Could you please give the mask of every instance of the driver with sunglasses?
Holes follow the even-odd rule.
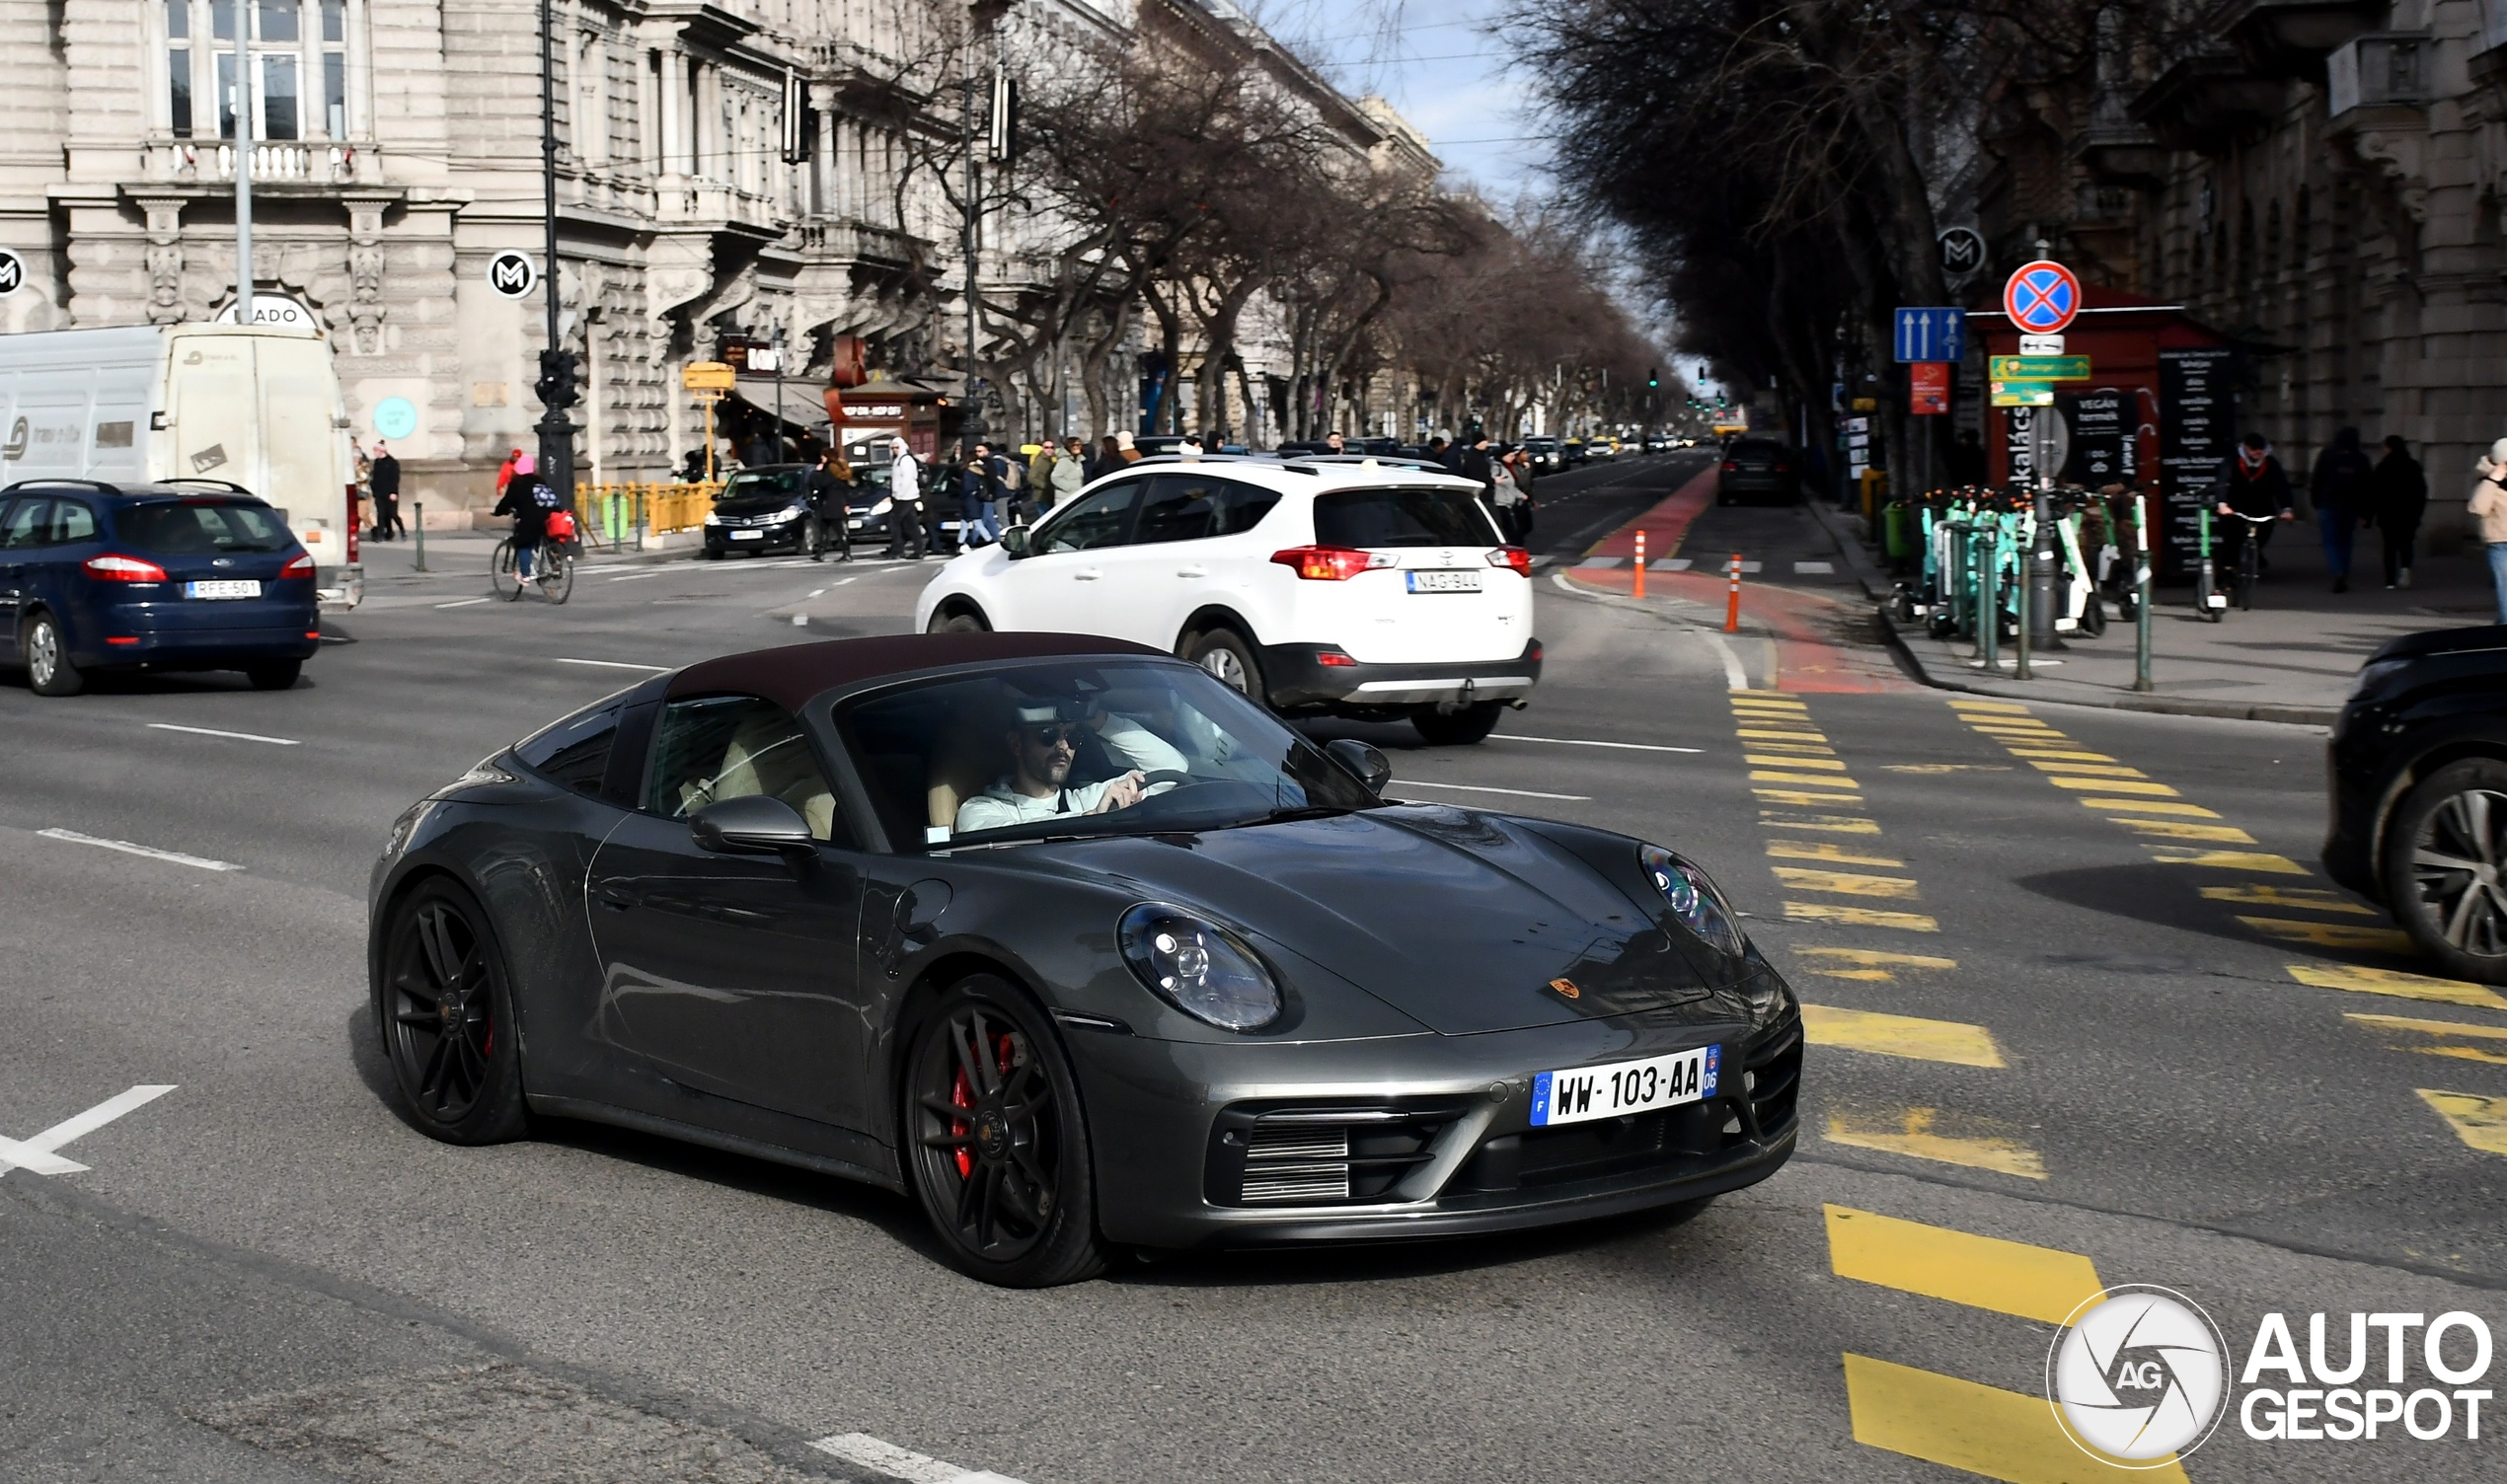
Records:
[[[959,806],[954,831],[962,834],[1069,815],[1103,813],[1135,805],[1145,796],[1173,785],[1147,782],[1147,774],[1186,772],[1186,761],[1178,751],[1132,717],[1065,703],[1020,703],[1008,737],[1014,771]],[[1131,766],[1131,770],[1100,782],[1071,785],[1068,780],[1083,730],[1094,731],[1113,756]]]

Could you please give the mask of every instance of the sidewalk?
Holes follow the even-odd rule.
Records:
[[[1858,536],[1860,520],[1814,500],[1811,505],[1869,597],[1881,604],[1883,630],[1920,678],[1937,688],[2014,699],[2051,701],[2138,710],[2321,725],[2334,721],[2366,657],[2389,639],[2414,631],[2487,624],[2496,611],[2485,560],[2478,551],[2443,556],[2420,554],[2411,590],[2384,591],[2378,535],[2363,531],[2354,554],[2351,592],[2334,595],[2314,521],[2303,518],[2280,527],[2268,551],[2273,568],[2256,590],[2252,611],[2232,611],[2216,625],[2195,614],[2190,585],[2155,586],[2152,620],[2153,692],[2135,693],[2135,628],[2112,620],[2102,637],[2063,635],[2063,647],[2032,655],[2033,680],[2015,680],[2011,645],[2003,645],[1998,674],[1986,674],[1971,642],[1932,638],[1920,625],[1897,624],[1885,611],[1892,584]]]

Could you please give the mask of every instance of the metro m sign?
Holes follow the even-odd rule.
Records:
[[[500,296],[510,299],[520,299],[528,296],[537,285],[539,274],[536,265],[527,254],[513,250],[506,250],[495,255],[488,264],[487,275],[490,287]]]

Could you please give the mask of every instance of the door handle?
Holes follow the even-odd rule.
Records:
[[[1190,578],[1199,578],[1208,576],[1208,568],[1197,565],[1178,568],[1177,572],[1178,577]]]
[[[597,891],[605,909],[624,913],[642,902],[641,894],[628,887],[614,883],[602,885]]]
[[[1102,573],[1100,569],[1090,568],[1074,570],[1073,576],[1076,581],[1095,581],[1101,579]]]

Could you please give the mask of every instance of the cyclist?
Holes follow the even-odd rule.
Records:
[[[2266,440],[2259,432],[2248,432],[2235,453],[2223,463],[2216,511],[2220,516],[2242,515],[2251,519],[2220,521],[2224,548],[2220,569],[2231,572],[2239,570],[2240,542],[2255,541],[2256,572],[2269,570],[2261,550],[2269,544],[2269,529],[2253,524],[2254,519],[2294,520],[2295,516],[2289,480]]]
[[[536,457],[525,452],[515,459],[512,477],[492,514],[512,517],[515,523],[513,537],[517,585],[508,600],[519,599],[521,585],[531,579],[533,558],[544,540],[549,512],[559,504],[556,492],[536,474]]]

